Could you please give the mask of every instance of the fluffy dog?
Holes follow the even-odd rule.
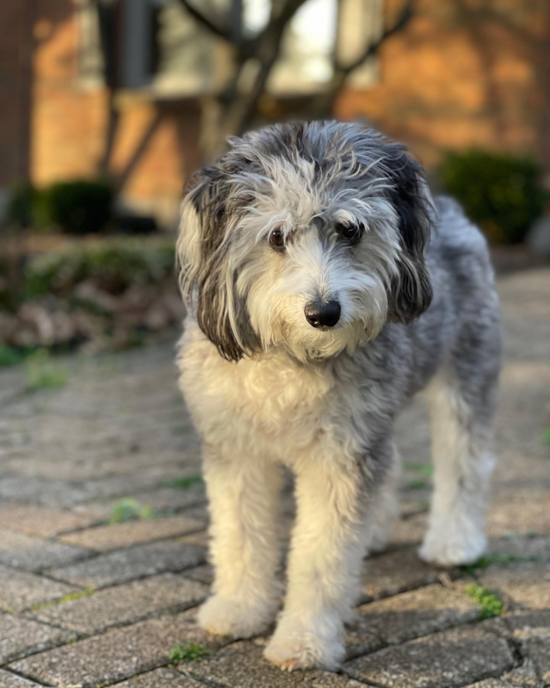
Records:
[[[444,566],[474,562],[484,551],[484,500],[493,463],[490,452],[491,428],[500,362],[499,308],[485,239],[450,199],[431,199],[421,168],[405,147],[359,125],[332,121],[271,126],[230,141],[231,149],[214,164],[199,171],[191,181],[182,206],[181,231],[177,246],[182,290],[190,308],[179,350],[180,384],[203,444],[205,472],[211,515],[211,555],[215,569],[213,594],[200,610],[199,623],[210,632],[244,638],[266,631],[275,620],[282,595],[277,507],[283,464],[294,472],[297,513],[288,561],[288,581],[283,609],[265,655],[280,668],[335,667],[344,655],[343,628],[356,600],[361,563],[366,551],[384,547],[397,511],[395,495],[396,454],[392,437],[395,416],[414,394],[425,389],[431,412],[435,488],[428,530],[419,553],[424,560]]]

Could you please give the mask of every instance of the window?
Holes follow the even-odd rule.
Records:
[[[123,87],[133,89],[149,89],[159,95],[198,95],[212,92],[226,80],[228,63],[227,48],[196,23],[177,0],[120,0],[120,12],[117,23],[118,41],[116,54],[118,83]],[[270,77],[269,90],[278,96],[313,93],[331,79],[334,53],[344,62],[355,59],[368,43],[375,39],[382,27],[382,0],[309,0],[299,10],[289,26],[284,38],[280,58]],[[81,42],[80,73],[83,82],[96,85],[101,79],[103,64],[101,56],[98,22],[93,0],[75,0],[79,6]],[[244,32],[252,35],[262,30],[269,19],[272,0],[243,0]],[[363,88],[371,84],[376,77],[376,63],[374,59],[354,73],[351,82],[354,87]],[[231,0],[195,0],[202,10],[223,11]]]

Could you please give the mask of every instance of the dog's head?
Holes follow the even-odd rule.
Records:
[[[357,124],[331,122],[274,125],[230,141],[231,149],[214,164],[201,169],[191,180],[182,205],[181,229],[177,249],[181,286],[202,330],[225,358],[232,360],[282,345],[300,360],[329,357],[375,337],[387,321],[410,322],[429,306],[432,293],[423,255],[429,236],[432,212],[430,197],[419,165],[408,153],[405,147]]]

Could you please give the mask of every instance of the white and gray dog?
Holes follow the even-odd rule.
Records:
[[[484,551],[484,501],[493,462],[490,452],[491,428],[500,363],[499,311],[486,242],[453,201],[431,198],[421,168],[404,147],[360,125],[333,121],[275,125],[230,141],[230,151],[192,177],[182,207],[181,231],[177,247],[181,284],[189,309],[179,354],[182,388],[204,448],[205,473],[211,513],[211,554],[215,570],[213,594],[200,610],[199,624],[210,632],[242,638],[265,632],[275,620],[281,598],[278,499],[284,465],[294,473],[297,513],[288,561],[288,581],[283,610],[264,656],[282,668],[335,667],[344,655],[343,624],[352,617],[363,555],[386,544],[396,512],[396,454],[393,441],[394,418],[415,393],[425,389],[431,413],[435,488],[428,530],[419,553],[422,559],[442,566],[474,562]]]

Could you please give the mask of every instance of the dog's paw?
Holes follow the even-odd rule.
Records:
[[[283,670],[290,671],[301,669],[319,668],[333,670],[337,668],[345,653],[340,632],[322,634],[313,620],[305,623],[298,617],[282,617],[275,633],[264,652],[264,657]],[[319,626],[325,626],[322,621]]]
[[[418,553],[420,558],[429,563],[446,567],[472,564],[480,558],[486,549],[487,541],[484,533],[474,529],[468,529],[460,530],[446,527],[442,528],[430,529],[426,535]]]
[[[237,638],[248,638],[265,632],[275,619],[277,610],[266,606],[262,607],[253,607],[240,600],[224,598],[218,595],[214,595],[205,602],[200,609],[198,616],[198,623],[202,629],[216,635],[225,635]]]

